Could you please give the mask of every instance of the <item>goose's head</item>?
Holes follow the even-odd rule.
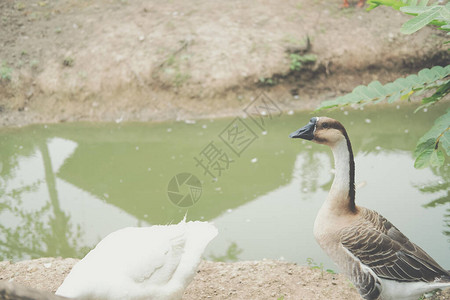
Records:
[[[347,134],[345,129],[343,125],[338,121],[331,118],[325,117],[313,117],[308,124],[297,130],[289,135],[290,138],[300,138],[318,143],[327,145],[333,147],[334,145],[347,138]]]

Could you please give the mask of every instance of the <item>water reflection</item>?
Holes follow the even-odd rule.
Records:
[[[228,248],[226,250],[225,254],[220,256],[218,255],[211,254],[209,258],[210,260],[220,262],[235,262],[239,260],[239,256],[243,251],[243,249],[239,248],[237,244],[238,243],[232,242]]]
[[[34,258],[50,256],[81,257],[103,236],[111,231],[113,227],[119,228],[130,223],[139,224],[134,217],[124,215],[122,211],[106,203],[65,181],[57,177],[60,168],[64,163],[75,151],[78,145],[72,141],[59,138],[37,140],[35,145],[30,151],[22,146],[15,147],[20,151],[24,150],[25,155],[21,157],[17,154],[13,155],[8,165],[10,172],[2,169],[2,177],[0,213],[0,259],[11,259]],[[86,217],[86,211],[80,214],[80,210],[94,212],[90,217]],[[101,219],[97,218],[99,212],[104,212],[106,217]],[[88,230],[92,226],[96,231]],[[110,226],[104,226],[105,222]]]
[[[445,235],[450,237],[450,208],[448,208],[450,203],[450,177],[449,166],[447,165],[443,167],[443,171],[440,172],[435,168],[432,169],[433,173],[438,176],[441,175],[443,179],[436,182],[428,181],[422,184],[413,185],[423,193],[432,195],[437,193],[443,195],[423,205],[423,207],[427,208],[431,208],[439,206],[447,207],[446,212],[444,215],[444,228],[443,232]],[[448,240],[450,243],[450,238]]]
[[[213,182],[198,169],[193,158],[211,141],[224,148],[218,136],[231,120],[199,121],[195,124],[176,123],[164,124],[65,124],[0,130],[0,258],[17,260],[45,256],[79,257],[109,232],[127,226],[141,226],[179,222],[188,211],[188,219],[213,221],[219,228],[220,235],[208,246],[205,257],[229,261],[249,259],[278,258],[304,263],[308,257],[332,269],[332,264],[315,243],[311,232],[315,216],[327,194],[333,178],[333,159],[328,147],[287,139],[288,134],[311,117],[301,114],[293,116],[283,116],[269,123],[266,134],[260,134],[258,139],[239,156],[232,157],[235,161],[217,182]],[[411,109],[398,110],[351,112],[347,115],[336,112],[335,116],[347,125],[354,149],[356,164],[357,200],[361,205],[376,209],[425,249],[445,267],[450,268],[449,253],[449,168],[414,170],[411,151],[417,139],[433,121],[439,110],[416,114],[411,120]],[[195,174],[203,183],[202,197],[195,205],[187,209],[176,207],[167,199],[167,184],[174,175],[184,172]],[[261,131],[256,125],[249,122],[255,132]]]

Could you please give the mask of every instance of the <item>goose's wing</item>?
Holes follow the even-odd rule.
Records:
[[[170,226],[155,226],[147,228],[124,228],[110,234],[106,237],[90,252],[79,262],[75,265],[55,294],[72,298],[122,299],[127,297],[128,290],[136,290],[136,286],[141,285],[145,282],[146,286],[161,286],[167,283],[175,271],[180,260],[185,239],[184,230],[179,230],[181,226],[174,225]]]
[[[371,269],[378,277],[397,281],[408,282],[420,281],[429,282],[433,281],[438,278],[450,280],[450,274],[440,266],[424,251],[419,247],[413,243],[386,219],[374,211],[363,209],[362,214],[363,217],[359,223],[354,226],[346,228],[341,232],[341,244],[346,249],[363,264]]]

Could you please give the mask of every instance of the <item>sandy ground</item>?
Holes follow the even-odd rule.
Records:
[[[342,274],[333,274],[309,267],[281,261],[265,260],[261,261],[249,261],[230,263],[203,261],[200,266],[194,279],[185,292],[182,299],[186,300],[207,299],[321,299],[361,299],[359,295],[351,283]],[[57,258],[42,258],[34,260],[14,263],[6,262],[0,262],[0,280],[24,285],[44,291],[55,292],[73,266],[79,260],[69,258],[65,259]],[[430,299],[450,299],[450,290],[434,294]]]

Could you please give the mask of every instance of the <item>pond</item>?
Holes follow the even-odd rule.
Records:
[[[48,256],[81,257],[105,235],[122,227],[177,223],[187,214],[187,220],[213,221],[219,229],[219,235],[207,248],[204,258],[223,261],[273,259],[283,259],[301,264],[323,264],[326,268],[337,269],[314,241],[312,230],[315,217],[330,188],[333,177],[333,157],[328,147],[288,138],[289,133],[306,124],[312,115],[306,113],[288,114],[274,113],[270,115],[264,113],[243,118],[176,122],[152,124],[142,123],[117,123],[109,124],[79,123],[29,126],[24,128],[0,128],[0,259],[20,260]],[[406,106],[327,112],[320,113],[339,119],[346,127],[354,149],[356,168],[356,200],[359,205],[377,210],[432,256],[445,268],[450,269],[450,232],[449,167],[414,169],[412,151],[416,142],[442,111],[442,106],[413,114],[414,108]]]

